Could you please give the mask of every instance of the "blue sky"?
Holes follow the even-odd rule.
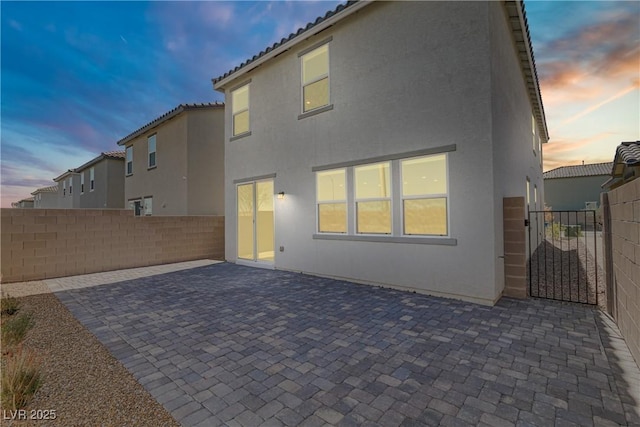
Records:
[[[1,2],[0,6],[1,38],[0,112],[1,202],[6,207],[38,188],[52,184],[51,180],[67,169],[79,166],[104,151],[118,149],[116,141],[181,103],[223,101],[221,94],[212,89],[211,80],[338,5],[336,1],[187,2]],[[551,140],[545,148],[545,170],[562,165],[611,160],[619,141],[640,139],[640,2],[561,2],[527,1],[526,6]]]

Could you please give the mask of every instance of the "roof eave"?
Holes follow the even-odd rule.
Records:
[[[534,114],[539,128],[542,130],[543,136],[542,142],[547,143],[549,139],[549,135],[546,120],[537,74],[534,57],[532,52],[529,32],[522,0],[513,0],[504,2],[510,19],[509,20],[514,33],[518,31],[521,33],[522,40],[515,39],[516,45],[524,48],[527,57],[526,61],[520,58],[520,62],[528,92],[534,108]],[[509,3],[515,5],[516,16],[514,16],[509,8]],[[516,27],[511,19],[517,16],[519,28]]]
[[[225,87],[231,82],[237,79],[253,70],[268,61],[324,30],[372,3],[374,0],[361,0],[347,8],[321,22],[304,32],[272,50],[259,58],[216,82],[216,78],[212,79],[213,88],[220,92],[224,92]]]
[[[165,122],[177,116],[186,110],[182,104],[175,109],[169,113],[160,120],[152,122],[129,135],[122,139],[117,142],[117,145],[122,146],[143,134],[159,126]]]

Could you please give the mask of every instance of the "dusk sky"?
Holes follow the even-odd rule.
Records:
[[[223,101],[222,95],[212,89],[211,79],[220,75],[339,4],[334,1],[191,2],[2,2],[0,6],[1,18],[1,140],[1,205],[8,208],[12,202],[29,196],[38,187],[53,185],[52,179],[68,169],[77,167],[105,151],[117,150],[116,141],[182,103]],[[620,142],[640,139],[640,1],[570,2],[529,1],[525,3],[551,141],[544,148],[544,170],[563,165],[612,161],[616,147]]]

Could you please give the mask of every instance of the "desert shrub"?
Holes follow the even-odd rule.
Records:
[[[11,296],[7,294],[0,299],[0,310],[1,314],[12,315],[16,313],[19,309],[20,304],[18,299]]]
[[[1,377],[2,389],[0,395],[3,408],[10,410],[16,410],[24,407],[39,388],[41,384],[40,362],[34,353],[20,347],[4,357]]]
[[[27,332],[33,325],[32,315],[29,313],[25,313],[18,316],[12,317],[3,321],[1,327],[1,335],[3,351],[20,343],[24,338]]]

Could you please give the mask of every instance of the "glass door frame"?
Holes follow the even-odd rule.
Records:
[[[273,178],[260,179],[250,180],[236,183],[235,197],[236,205],[235,213],[236,225],[235,235],[236,243],[236,263],[246,265],[257,267],[274,268],[275,258],[275,212],[276,198],[273,191],[275,187],[275,182]],[[260,183],[271,183],[271,193],[273,219],[271,223],[271,233],[273,242],[273,257],[270,259],[260,259],[259,254],[258,247],[260,239],[258,234],[259,232],[258,215],[259,209],[259,194],[258,189]],[[240,228],[239,213],[240,199],[238,193],[240,186],[250,185],[252,188],[252,208],[253,212],[252,219],[252,224],[253,228],[252,233],[252,245],[253,255],[251,259],[247,258],[240,258],[239,251],[240,246],[239,242]]]

